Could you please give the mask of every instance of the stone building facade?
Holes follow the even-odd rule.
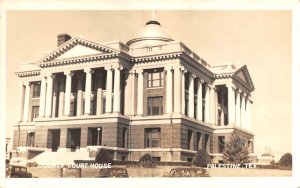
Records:
[[[98,43],[65,34],[58,35],[58,47],[42,59],[34,63],[22,65],[21,70],[15,74],[20,78],[20,92],[22,100],[20,107],[22,116],[19,123],[14,126],[14,138],[13,148],[19,151],[75,152],[85,152],[94,153],[100,148],[105,148],[111,151],[115,160],[138,160],[144,153],[150,153],[157,161],[190,161],[198,149],[205,149],[214,157],[214,161],[218,161],[231,132],[235,130],[247,138],[249,151],[253,154],[253,134],[251,130],[251,93],[255,89],[246,66],[226,65],[210,65],[182,42],[173,40],[162,28],[159,22],[152,19],[125,44],[117,41]]]

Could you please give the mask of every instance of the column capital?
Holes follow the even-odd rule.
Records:
[[[94,73],[94,69],[89,68],[85,68],[84,71],[86,73],[92,73],[90,74]]]
[[[235,85],[231,83],[228,83],[227,85],[226,83],[226,87],[230,88],[230,87],[235,90],[237,89]]]
[[[139,74],[143,74],[144,73],[143,69],[135,69],[135,72]]]
[[[236,88],[235,91],[236,93],[241,94],[242,92],[243,91],[238,88]]]
[[[204,80],[200,78],[198,80],[199,83],[203,84],[204,82]]]
[[[64,75],[73,76],[74,74],[75,73],[69,70],[65,70],[67,71],[64,71]]]
[[[50,78],[55,78],[57,76],[53,73],[45,73],[45,77],[49,78],[52,77]]]
[[[179,68],[184,74],[188,72],[186,68],[182,66],[179,67]]]
[[[112,65],[108,65],[103,68],[106,70],[106,71],[114,69],[113,68],[113,66]]]
[[[116,65],[112,65],[112,67],[110,68],[117,70],[115,69],[122,70],[123,70],[123,66],[118,64]]]
[[[24,81],[23,80],[22,85],[27,86],[31,85],[30,84],[30,82],[28,81]]]
[[[191,73],[190,72],[190,76],[195,79],[196,77],[196,75]]]
[[[173,66],[169,65],[168,65],[164,67],[164,70],[169,71],[173,70]]]

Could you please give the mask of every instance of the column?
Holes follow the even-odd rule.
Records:
[[[53,95],[52,100],[52,116],[50,117],[55,118],[56,116],[56,111],[57,107],[58,103],[57,105],[58,94],[59,92],[57,90],[58,82],[54,80],[53,83],[53,93],[52,97]]]
[[[197,120],[199,120],[203,121],[202,116],[203,110],[202,108],[203,106],[202,101],[203,103],[202,98],[202,83],[204,82],[203,80],[199,78],[198,81],[197,97]]]
[[[187,72],[183,67],[181,70],[182,75],[181,78],[182,76],[181,83],[181,100],[182,114],[185,114],[185,96],[186,98],[185,93],[185,73]]]
[[[246,112],[246,118],[247,116],[246,121],[246,129],[250,131],[251,129],[251,107],[252,103],[250,99],[249,100],[249,96],[247,99]]]
[[[97,85],[97,104],[96,115],[100,115],[103,114],[102,97],[102,88],[103,76],[102,72],[96,75]]]
[[[136,90],[136,75],[134,71],[132,71],[130,72],[131,82],[131,94],[132,98],[131,96],[132,99],[130,104],[131,104],[130,114],[133,115],[137,114],[136,113],[136,103],[137,99]]]
[[[240,127],[240,107],[241,109],[240,100],[240,91],[238,88],[236,91],[236,108],[235,106],[236,110],[236,126],[239,127]]]
[[[45,76],[43,76],[41,82],[40,100],[39,113],[39,117],[44,117],[45,115],[45,105],[46,99],[45,101],[46,97],[46,81],[47,81]]]
[[[139,70],[137,71],[138,75],[138,89],[137,98],[138,96],[137,101],[137,115],[143,115],[143,92],[144,88],[143,83],[144,79],[143,78],[143,70]]]
[[[229,125],[233,125],[235,121],[235,95],[234,90],[232,85],[226,85],[228,92],[228,102],[227,106],[228,112],[228,123]]]
[[[83,114],[82,109],[83,99],[82,101],[83,95],[83,75],[78,75],[78,83],[77,98],[77,112],[76,116],[81,116]]]
[[[172,113],[173,109],[173,99],[172,101],[173,96],[172,96],[173,94],[172,89],[173,91],[172,80],[172,67],[168,66],[169,67],[165,67],[166,73],[167,71],[167,75],[166,92],[166,113],[168,114]]]
[[[53,80],[55,76],[56,75],[51,74],[47,76],[47,87],[46,102],[46,107],[45,116],[47,117],[51,117],[52,106],[53,88]]]
[[[182,79],[180,67],[176,67],[175,69],[174,67],[174,112],[180,114],[181,114],[182,110],[181,108],[182,104],[184,101],[182,103],[181,99],[182,101],[181,94],[182,96],[181,87],[182,84],[181,79]]]
[[[210,102],[209,97],[210,99],[209,95],[210,97],[210,88],[208,84],[206,84],[205,87],[205,107],[204,111],[205,109],[204,116],[204,121],[207,123],[211,122],[210,121]]]
[[[107,113],[111,113],[112,111],[112,72],[111,67],[105,67],[106,72],[107,70],[106,91],[106,101],[105,112]]]
[[[114,71],[115,72],[114,77],[114,93],[113,108],[113,112],[118,113],[120,113],[120,69],[121,71],[122,67],[116,67]]]
[[[219,106],[218,99],[218,89],[219,88],[215,87],[214,98],[214,115],[215,119],[214,117],[215,121],[215,124],[218,125],[218,104]]]
[[[59,85],[59,109],[58,116],[61,117],[64,115],[64,105],[65,89],[65,80],[64,78],[60,78]]]
[[[194,81],[195,75],[194,75],[190,73],[189,76],[189,106],[188,113],[189,117],[192,117],[193,119],[194,115]]]
[[[241,96],[241,113],[240,111],[241,115],[241,127],[244,128],[245,128],[245,95],[246,97],[245,93],[242,93]]]
[[[70,71],[65,71],[64,74],[66,75],[65,90],[65,97],[64,110],[64,114],[65,116],[69,116],[70,114],[70,103],[71,91],[72,79],[73,73]]]
[[[19,105],[17,106],[20,106],[19,119],[21,121],[23,121],[24,108],[25,94],[25,90],[24,83],[19,84],[19,87],[18,87],[20,91],[19,92],[20,95],[19,98],[20,96],[19,101]]]
[[[210,105],[210,122],[211,124],[215,124],[216,123],[215,120],[215,100],[214,102],[215,98],[214,96],[215,94],[215,86],[212,86],[210,90],[210,95],[209,99],[210,103],[209,101]]]
[[[124,86],[124,104],[123,102],[124,108],[124,115],[129,115],[133,114],[131,112],[132,101],[134,100],[133,97],[132,92],[131,94],[132,88],[131,90],[132,80],[132,74],[129,72],[127,71],[123,73],[127,75],[124,75],[124,77],[128,79],[126,79],[126,84]],[[130,99],[132,100],[125,100],[127,99],[131,98]]]
[[[24,82],[25,88],[24,106],[23,115],[23,122],[28,122],[29,120],[29,111],[30,95],[30,82]]]
[[[86,115],[90,115],[91,109],[91,90],[92,76],[93,70],[90,68],[88,68],[83,71],[86,73],[85,92],[85,101],[84,114]]]

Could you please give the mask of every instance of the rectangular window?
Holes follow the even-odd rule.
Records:
[[[127,148],[127,128],[123,128],[122,131],[122,146],[123,148]]]
[[[145,131],[145,148],[147,148],[160,147],[161,141],[161,132],[160,128],[146,128]]]
[[[150,115],[162,115],[163,113],[163,97],[161,96],[157,96],[159,97],[148,97],[147,100],[147,114]]]
[[[32,98],[39,98],[40,96],[40,92],[41,86],[40,82],[34,82],[32,85],[33,92],[32,93]]]
[[[204,146],[206,151],[209,152],[210,152],[209,145],[209,135],[205,134],[205,145]]]
[[[190,149],[193,150],[193,136],[192,138],[193,134],[193,131],[192,130],[188,130],[188,148],[186,149]]]
[[[201,133],[199,132],[197,132],[197,150],[201,150],[202,148],[202,146],[201,143],[202,145],[201,140]]]
[[[225,148],[225,136],[218,136],[218,151],[219,153],[223,153]]]
[[[31,121],[32,121],[37,118],[39,117],[39,106],[32,106],[32,111],[31,115],[32,113]]]
[[[162,70],[160,71],[155,72],[155,69],[154,72],[148,72],[147,87],[149,88],[158,87],[162,87],[163,85],[163,79],[164,81],[163,77],[164,75]]]
[[[27,132],[27,139],[26,146],[29,147],[34,147],[35,132]]]

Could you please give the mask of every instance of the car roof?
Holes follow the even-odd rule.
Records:
[[[27,168],[27,166],[21,165],[12,164],[9,166],[14,167],[18,167]]]

